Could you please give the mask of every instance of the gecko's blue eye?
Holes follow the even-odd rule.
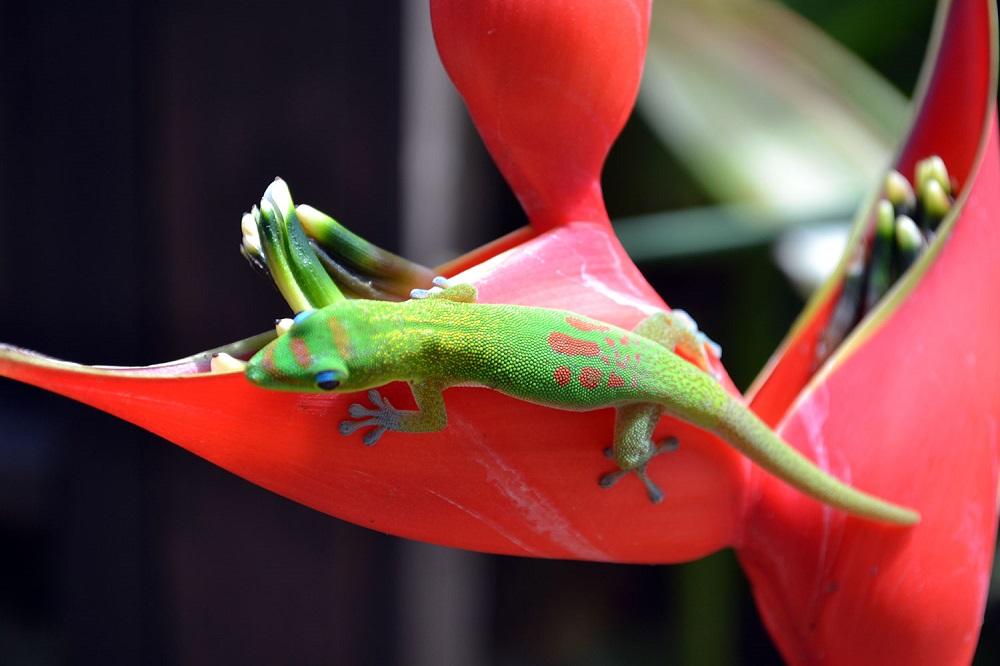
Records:
[[[294,315],[293,321],[294,324],[299,324],[313,314],[315,310],[304,310]]]
[[[323,390],[328,391],[336,389],[340,384],[337,372],[330,370],[322,371],[315,375],[315,382],[317,387]]]

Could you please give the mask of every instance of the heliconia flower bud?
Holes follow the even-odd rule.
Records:
[[[630,113],[636,96],[646,49],[651,0],[476,0],[431,0],[431,12],[434,34],[442,61],[463,98],[488,149],[536,228],[543,230],[571,221],[607,221],[600,185],[600,175],[606,155]]]
[[[905,271],[912,265],[926,246],[925,240],[914,220],[906,215],[900,215],[895,222],[895,239],[897,252],[900,262],[900,270]]]
[[[930,180],[926,184],[921,194],[921,200],[924,212],[924,223],[929,229],[934,230],[949,211],[951,206],[951,200],[945,189],[938,180]]]
[[[911,215],[916,206],[916,198],[912,188],[908,180],[899,172],[895,170],[890,170],[886,178],[884,187],[887,199],[890,201],[897,211]]]
[[[892,277],[891,265],[894,229],[895,225],[895,214],[893,206],[888,200],[880,200],[877,206],[877,216],[875,234],[872,240],[872,244],[869,273],[865,301],[865,309],[870,310],[875,306],[891,285]]]
[[[936,182],[940,184],[945,193],[950,193],[951,185],[947,169],[943,160],[940,156],[935,155],[922,160],[918,163],[915,170],[915,183],[917,191],[922,196],[925,189],[930,182]]]

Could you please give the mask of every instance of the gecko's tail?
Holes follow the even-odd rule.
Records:
[[[873,520],[902,526],[913,525],[920,521],[920,514],[915,510],[895,504],[845,484],[821,469],[783,440],[754,414],[734,399],[730,415],[717,429],[718,434],[764,469],[811,497],[852,514]]]

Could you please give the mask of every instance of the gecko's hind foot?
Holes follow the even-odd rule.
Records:
[[[629,469],[617,469],[602,476],[598,481],[601,488],[610,488],[626,475],[633,473],[642,481],[650,501],[654,504],[662,502],[664,495],[663,491],[650,479],[647,473],[647,466],[652,458],[662,453],[675,451],[679,446],[679,440],[675,437],[669,437],[656,445],[650,459],[635,468]],[[613,457],[613,450],[609,448],[604,450],[607,457]]]
[[[630,470],[617,470],[607,473],[599,479],[599,485],[603,488],[609,488],[616,484],[623,477],[630,473],[635,473],[645,486],[648,498],[654,505],[662,502],[664,495],[663,491],[649,478],[646,472],[646,464]]]
[[[351,418],[341,421],[338,428],[341,435],[348,436],[362,428],[369,427],[374,428],[363,435],[362,442],[367,446],[373,446],[386,431],[398,429],[399,419],[399,411],[375,389],[368,391],[368,397],[376,408],[370,408],[358,403],[351,404],[348,411]]]

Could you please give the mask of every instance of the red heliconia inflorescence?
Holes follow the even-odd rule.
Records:
[[[612,465],[600,454],[612,435],[612,412],[572,413],[527,404],[485,389],[457,387],[446,392],[450,427],[433,435],[386,434],[374,449],[331,433],[356,396],[269,392],[252,385],[240,374],[208,374],[205,358],[146,368],[115,370],[87,368],[0,347],[0,373],[71,397],[134,422],[265,488],[335,516],[396,535],[495,553],[626,562],[680,562],[734,546],[750,578],[761,611],[785,658],[794,663],[962,664],[975,648],[989,574],[997,515],[998,419],[1000,415],[1000,268],[994,258],[1000,253],[1000,173],[993,97],[996,77],[995,12],[991,0],[955,0],[947,5],[936,59],[931,62],[915,124],[897,162],[904,171],[924,155],[941,154],[958,181],[959,198],[939,253],[918,265],[919,279],[907,281],[817,374],[812,366],[816,338],[830,314],[834,290],[796,327],[752,395],[750,404],[791,443],[841,479],[921,511],[924,522],[910,530],[872,524],[824,507],[755,468],[721,440],[674,419],[663,419],[657,434],[680,437],[680,450],[657,459],[649,471],[668,494],[661,506],[650,505],[637,478],[627,478],[610,491],[597,488],[597,480]],[[432,20],[440,53],[495,161],[516,192],[535,228],[515,248],[483,250],[458,277],[477,284],[482,301],[560,307],[629,327],[664,304],[624,253],[607,221],[599,183],[604,157],[632,108],[642,68],[650,9],[649,0],[431,0]],[[405,384],[392,384],[385,391],[395,405],[412,405]]]

